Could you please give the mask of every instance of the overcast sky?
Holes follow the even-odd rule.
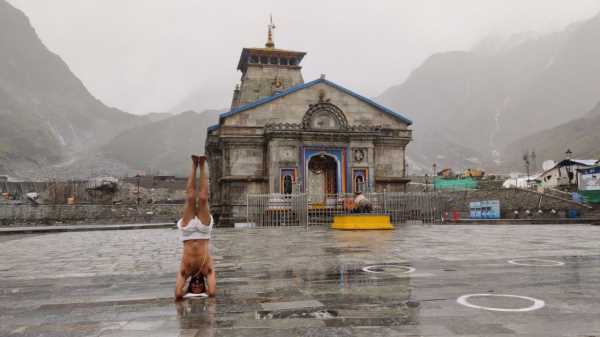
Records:
[[[303,74],[307,82],[326,72],[328,79],[368,96],[376,96],[390,86],[401,82],[433,52],[469,49],[480,39],[491,34],[506,35],[522,32],[548,32],[562,29],[572,22],[588,18],[600,11],[600,0],[360,0],[311,0],[293,1],[275,0],[229,1],[185,0],[7,0],[27,14],[44,43],[54,52],[60,55],[93,94],[107,104],[137,114],[170,110],[190,95],[198,93],[205,99],[202,108],[220,108],[229,106],[232,91],[241,74],[235,70],[242,47],[259,47],[264,45],[269,14],[272,13],[276,25],[275,38],[276,47],[309,52],[303,62]]]

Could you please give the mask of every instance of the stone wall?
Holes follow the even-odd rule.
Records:
[[[490,189],[486,190],[445,191],[441,192],[447,202],[446,209],[450,212],[455,211],[461,213],[462,217],[468,217],[469,207],[470,202],[489,200],[500,200],[501,214],[502,218],[508,218],[523,217],[529,209],[531,216],[555,216],[566,217],[566,212],[570,209],[577,209],[582,217],[592,212],[592,208],[568,200],[545,194],[521,189]],[[515,215],[514,210],[519,211],[519,215]],[[556,210],[556,214],[552,213],[552,210]],[[537,212],[542,209],[542,213]]]
[[[123,223],[175,222],[180,216],[183,205],[177,204],[143,205],[138,208],[134,205],[41,205],[35,206],[23,204],[0,204],[0,226],[25,225],[79,224],[102,223],[100,224]]]
[[[302,75],[299,67],[292,67],[292,68],[269,65],[248,65],[247,71],[243,74],[237,105],[241,105],[253,102],[261,98],[273,95],[277,91],[283,91],[297,84],[303,83]],[[275,86],[276,81],[280,82],[280,87]]]
[[[0,182],[0,192],[10,192],[10,200],[19,200],[27,202],[26,193],[35,192],[39,194],[38,204],[66,204],[69,197],[74,197],[75,203],[88,204],[104,204],[123,203],[136,204],[139,197],[139,202],[144,204],[151,203],[159,204],[166,203],[182,203],[185,198],[185,187],[187,178],[181,177],[149,176],[143,176],[139,178],[133,177],[119,178],[115,190],[97,189],[90,188],[90,181],[62,181],[40,182]]]

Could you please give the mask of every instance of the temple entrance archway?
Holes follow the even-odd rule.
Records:
[[[330,195],[338,193],[338,164],[335,158],[326,154],[321,154],[311,157],[308,163],[307,182],[309,200],[311,202],[325,202],[328,194]]]

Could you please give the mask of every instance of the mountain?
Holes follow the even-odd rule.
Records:
[[[514,166],[518,165],[522,165],[522,154],[534,150],[540,163],[546,160],[553,160],[557,161],[565,158],[565,150],[570,149],[573,153],[573,157],[584,159],[600,159],[600,101],[593,109],[580,118],[575,119],[556,127],[538,132],[518,140],[508,145],[506,152],[514,153],[515,156],[510,157],[508,163]]]
[[[135,116],[107,106],[92,96],[82,83],[71,71],[61,58],[47,49],[37,35],[24,13],[10,5],[4,0],[0,0],[0,174],[27,177],[35,176],[42,177],[49,166],[69,163],[79,154],[87,152],[105,143],[124,130],[147,122],[147,118]]]
[[[412,117],[415,140],[408,147],[409,156],[429,168],[434,161],[440,167],[472,167],[479,161],[481,167],[494,170],[499,168],[503,161],[515,155],[507,145],[522,137],[583,117],[585,111],[595,104],[600,93],[600,14],[588,20],[572,25],[560,32],[539,36],[520,35],[505,39],[488,38],[469,51],[455,51],[436,54],[430,57],[408,77],[404,83],[390,88],[377,98],[381,102]]]
[[[166,119],[172,117],[173,117],[174,114],[170,113],[153,112],[144,115],[150,122],[154,122]]]
[[[199,111],[212,110],[213,107],[219,107],[230,104],[232,102],[228,99],[233,94],[233,88],[225,88],[214,83],[203,83],[196,89],[190,93],[168,111],[169,113],[173,114],[188,110]],[[223,100],[225,96],[227,99]]]
[[[129,130],[117,136],[101,149],[102,155],[107,158],[126,165],[133,170],[172,175],[188,175],[190,166],[189,159],[190,154],[204,154],[204,145],[208,126],[218,123],[219,110],[207,110],[201,113],[189,111],[164,119],[146,124]]]

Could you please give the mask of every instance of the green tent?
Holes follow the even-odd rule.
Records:
[[[477,189],[478,185],[477,181],[472,178],[468,177],[463,179],[452,179],[434,178],[434,185],[436,190],[456,190]]]
[[[583,196],[585,203],[592,204],[600,204],[600,190],[590,190],[586,191],[579,191],[578,193]]]

